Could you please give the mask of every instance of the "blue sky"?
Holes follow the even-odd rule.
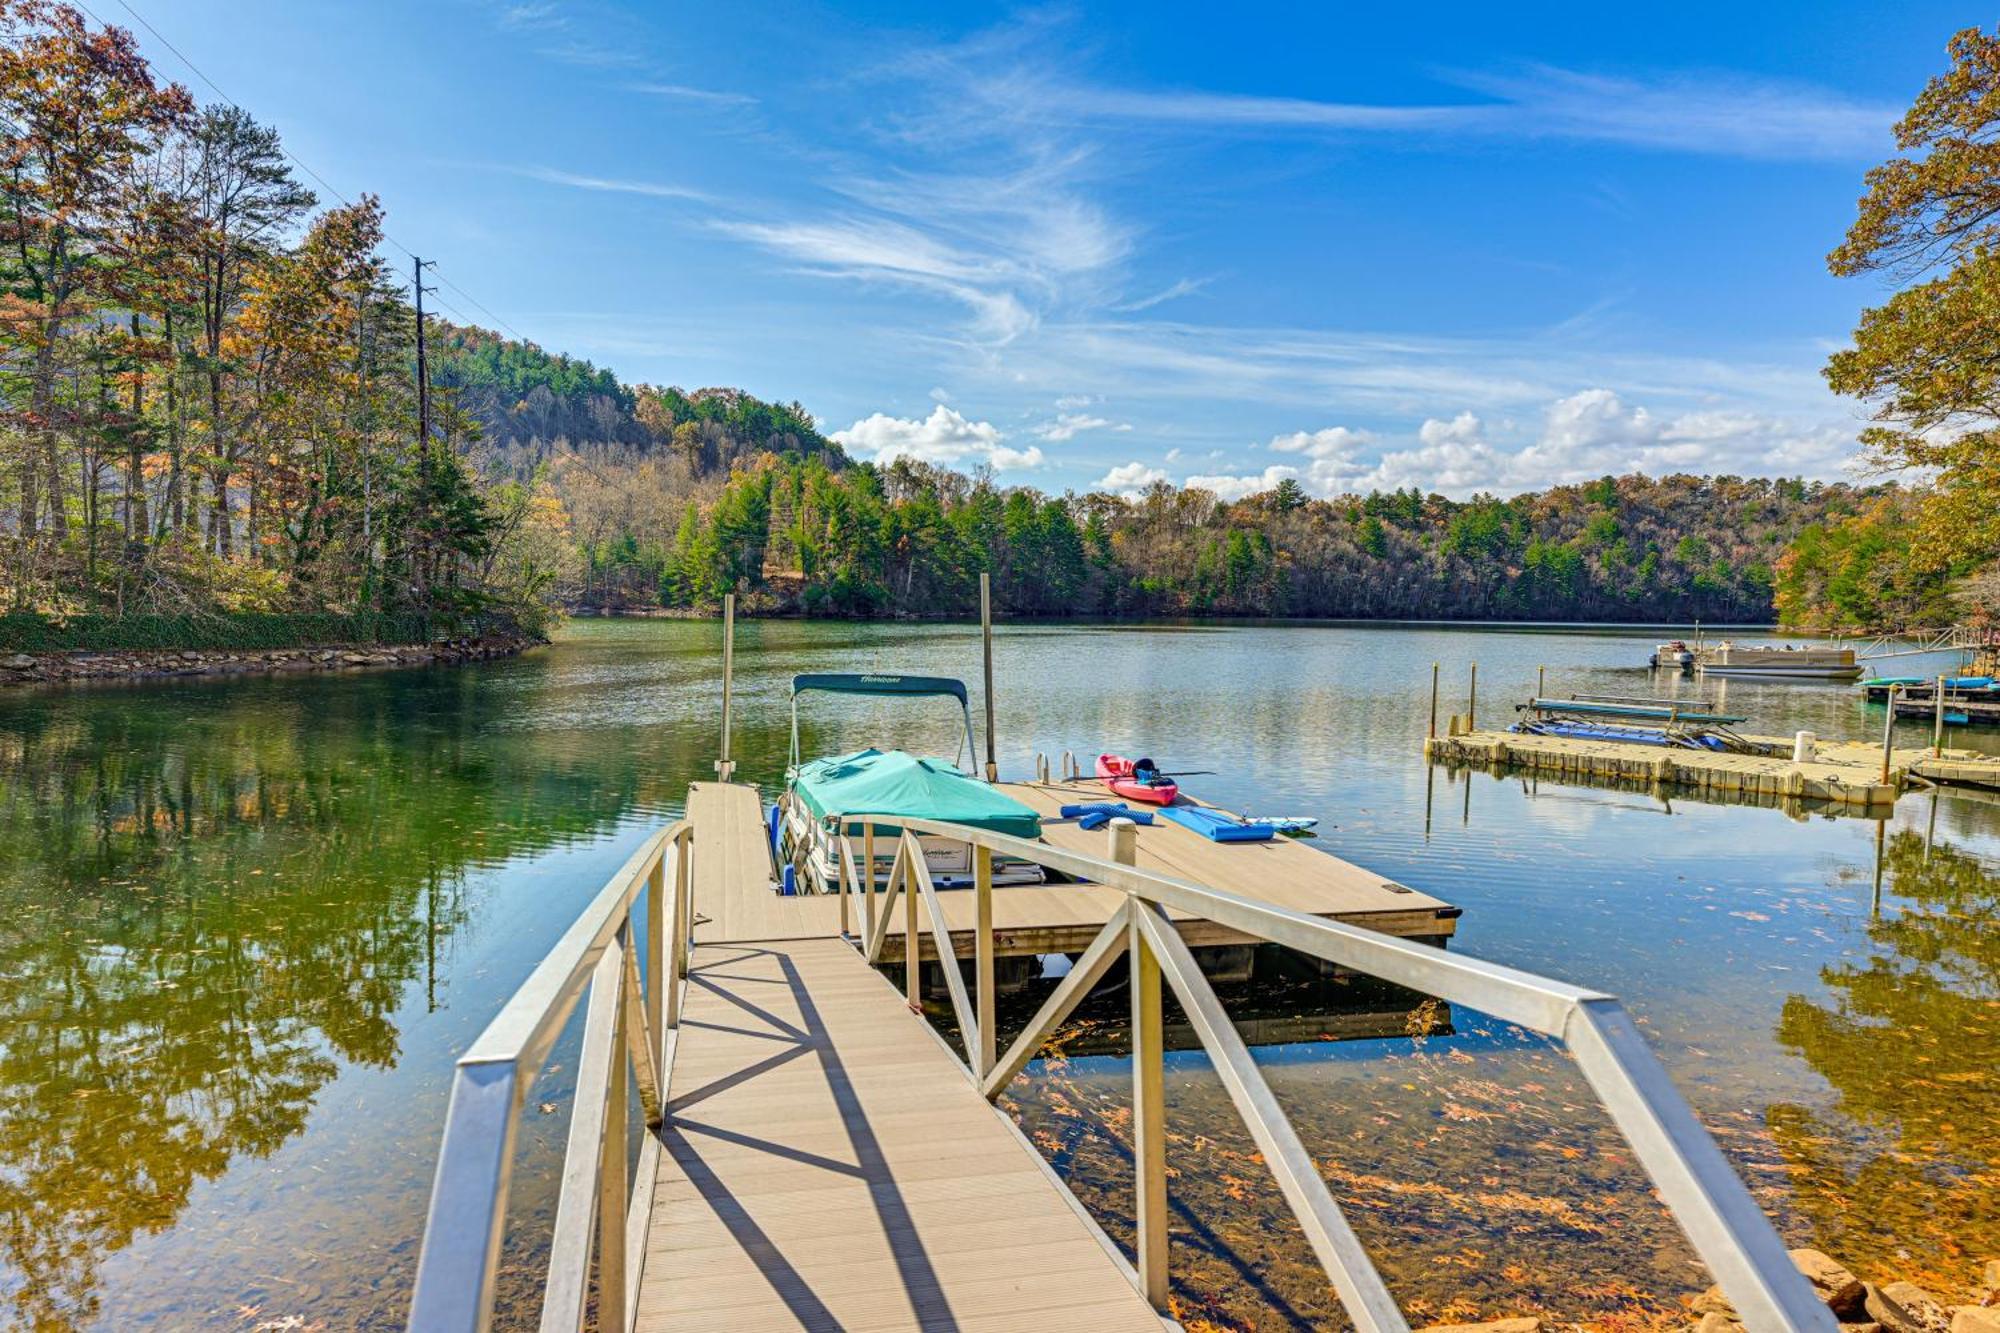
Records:
[[[1991,18],[1974,4],[1231,6],[1155,3],[1029,8],[966,4],[604,3],[599,0],[130,0],[157,37],[117,0],[87,0],[99,18],[133,26],[160,68],[213,98],[160,38],[284,136],[292,151],[342,193],[379,192],[396,241],[440,261],[446,310],[609,365],[628,381],[731,386],[803,403],[859,457],[906,453],[1051,489],[1132,488],[1160,476],[1240,495],[1291,474],[1319,493],[1402,485],[1505,493],[1631,469],[1841,477],[1853,452],[1857,409],[1825,393],[1818,369],[1881,287],[1827,277],[1822,259],[1850,220],[1864,170],[1891,151],[1890,124],[1944,59],[1949,34]]]

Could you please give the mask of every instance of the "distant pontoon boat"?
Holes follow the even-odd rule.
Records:
[[[1819,645],[1777,647],[1736,645],[1724,640],[1715,647],[1703,650],[1697,657],[1696,669],[1703,674],[1730,677],[1756,677],[1837,680],[1855,680],[1861,676],[1863,669],[1853,649]]]

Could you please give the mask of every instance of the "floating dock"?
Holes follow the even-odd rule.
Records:
[[[1298,841],[1282,838],[1263,843],[1218,844],[1178,824],[1160,820],[1136,830],[1137,867],[1252,897],[1307,914],[1441,945],[1454,933],[1461,909]],[[825,938],[840,933],[840,900],[833,894],[780,895],[768,888],[775,878],[761,804],[751,787],[705,781],[691,785],[687,810],[708,837],[732,848],[727,859],[694,857],[695,899],[704,906],[694,934],[697,943]],[[995,888],[993,896],[994,951],[1001,956],[1082,952],[1126,899],[1124,892],[1095,884],[1063,883]],[[1096,856],[1102,852],[1105,835],[1060,817],[1060,807],[1109,800],[1103,783],[1002,783],[999,788],[1043,816],[1043,839],[1049,846]],[[971,957],[975,927],[973,894],[949,890],[939,896],[959,957]],[[1237,945],[1256,941],[1217,923],[1168,912],[1190,948]],[[900,963],[904,956],[904,921],[892,916],[880,958]],[[935,942],[928,934],[920,942],[920,961],[937,958]],[[737,876],[760,876],[763,892],[746,892]]]
[[[2000,789],[2000,757],[1950,748],[1937,755],[1929,746],[1892,749],[1885,782],[1882,746],[1860,742],[1818,742],[1813,760],[1794,763],[1790,737],[1742,736],[1770,753],[1752,754],[1486,730],[1454,730],[1449,734],[1427,738],[1424,752],[1432,760],[1589,779],[1676,786],[1719,795],[1812,801],[1851,807],[1889,807],[1905,789],[1920,782]]]
[[[837,895],[779,895],[759,794],[742,783],[701,782],[689,789],[687,820],[700,829],[691,860],[696,942],[664,1104],[662,1142],[636,1296],[635,1329],[728,1328],[1028,1330],[1057,1324],[1158,1333],[1164,1323],[1133,1283],[1130,1266],[1006,1117],[987,1102],[925,1019],[841,936]],[[1221,845],[1162,820],[1138,830],[1136,866],[1439,945],[1454,932],[1460,909],[1298,842]],[[997,887],[992,894],[995,953],[1082,952],[1128,897],[1123,891],[1089,883]],[[1060,818],[1059,806],[1106,799],[1101,783],[1002,785],[1042,814],[1047,844],[1095,856],[1106,838]],[[973,956],[975,893],[939,893],[959,957]],[[1167,914],[1190,947],[1256,942],[1255,938],[1172,909]],[[904,959],[901,913],[891,913],[882,959]],[[934,940],[923,938],[920,960],[936,958]]]

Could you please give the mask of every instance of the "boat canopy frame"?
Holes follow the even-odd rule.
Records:
[[[890,673],[800,673],[793,677],[791,688],[791,708],[788,776],[799,768],[801,761],[799,721],[799,698],[810,691],[909,698],[944,696],[955,698],[960,704],[964,730],[963,753],[976,763],[978,753],[969,710],[969,694],[964,683],[956,678]],[[958,757],[954,756],[954,767],[959,765]]]

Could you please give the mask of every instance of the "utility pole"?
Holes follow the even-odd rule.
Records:
[[[419,441],[420,463],[427,471],[428,466],[430,437],[428,380],[426,352],[426,322],[422,298],[426,291],[434,292],[436,288],[426,288],[423,282],[423,273],[426,268],[435,266],[435,261],[425,261],[413,255],[416,323],[417,383],[419,403]]]

